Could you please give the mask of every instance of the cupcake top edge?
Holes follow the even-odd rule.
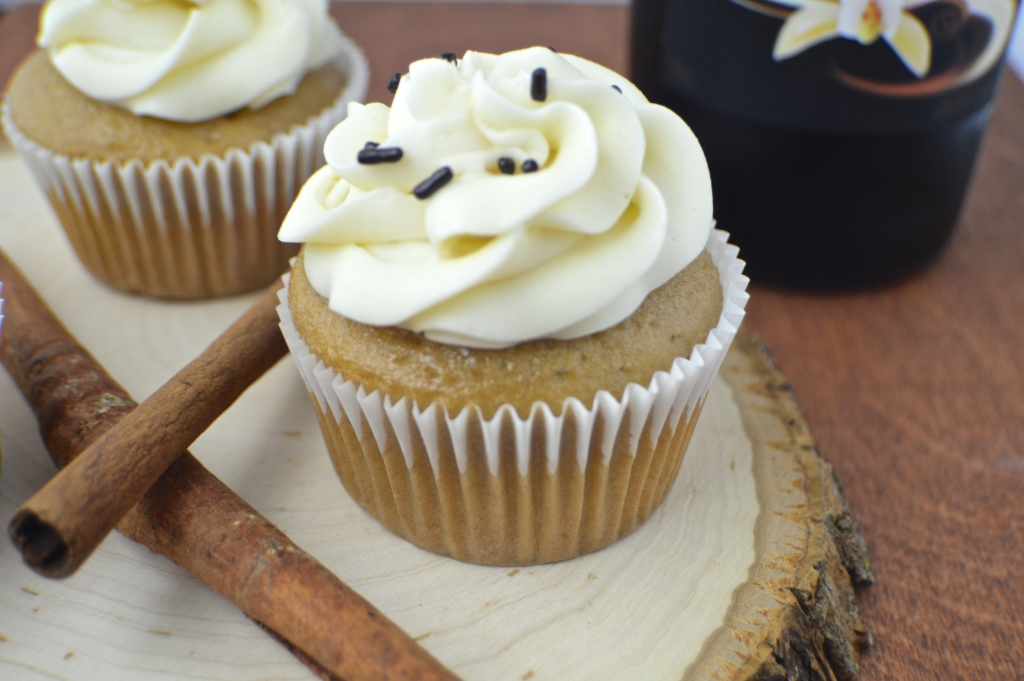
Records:
[[[278,235],[282,241],[305,243],[305,269],[311,285],[337,314],[367,325],[404,327],[437,342],[480,348],[499,348],[541,338],[572,339],[610,328],[631,315],[649,294],[683,269],[705,248],[712,225],[711,183],[703,151],[687,125],[669,109],[650,103],[627,79],[593,62],[545,48],[531,48],[499,55],[468,51],[460,60],[451,54],[412,63],[406,75],[395,74],[389,86],[395,94],[392,106],[350,104],[347,118],[328,135],[324,150],[327,164],[303,186]]]
[[[328,0],[47,0],[41,16],[37,44],[47,51],[51,63],[72,86],[91,98],[123,107],[135,114],[182,122],[199,122],[246,107],[257,109],[277,98],[293,93],[304,76],[335,58],[343,50],[341,32],[328,14]]]

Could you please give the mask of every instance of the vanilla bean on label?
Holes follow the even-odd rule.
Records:
[[[119,532],[172,560],[215,591],[232,601],[249,617],[268,630],[323,679],[453,681],[457,678],[369,603],[363,599],[185,452],[179,456],[118,524]],[[64,467],[133,410],[137,404],[71,336],[5,255],[0,251],[0,279],[4,284],[4,326],[0,341],[0,359],[39,419],[42,438],[56,465]],[[258,559],[263,569],[257,572],[248,568]],[[49,556],[45,540],[36,549]],[[28,536],[23,539],[30,544],[38,538]]]

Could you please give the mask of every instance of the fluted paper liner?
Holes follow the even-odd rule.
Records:
[[[222,157],[207,154],[197,162],[190,158],[149,163],[88,160],[59,154],[28,139],[15,127],[6,98],[1,111],[5,132],[45,192],[79,259],[94,276],[118,289],[169,298],[203,298],[235,294],[266,286],[285,270],[297,247],[277,241],[277,232],[299,189],[308,177],[324,163],[323,146],[328,132],[345,117],[348,103],[365,98],[369,72],[364,54],[346,37],[337,64],[349,77],[345,88],[333,105],[305,123],[271,139],[254,143],[248,150],[231,149]]]
[[[397,401],[349,381],[314,356],[293,325],[285,288],[280,294],[281,329],[311,396],[336,472],[352,497],[391,531],[423,548],[467,562],[511,566],[560,561],[603,548],[640,526],[659,505],[676,477],[707,392],[744,315],[747,282],[737,248],[727,243],[728,233],[714,229],[706,247],[719,271],[724,301],[719,323],[687,358],[676,358],[669,371],[657,371],[647,387],[629,383],[621,398],[600,390],[589,407],[576,398],[566,399],[558,417],[546,403],[536,402],[525,420],[509,405],[501,406],[489,421],[475,405],[453,415],[435,403],[423,408],[404,397]]]

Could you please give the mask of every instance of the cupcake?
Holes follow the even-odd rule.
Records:
[[[50,0],[43,9],[38,43],[42,49],[28,56],[10,80],[1,112],[4,130],[38,180],[80,260],[93,275],[117,289],[167,298],[202,298],[234,294],[262,287],[285,271],[296,247],[278,242],[275,235],[299,187],[323,162],[322,148],[326,135],[344,116],[348,102],[364,97],[368,72],[364,57],[327,15],[325,0],[213,0],[198,4],[175,0]]]
[[[628,80],[592,62],[541,47],[498,55],[471,52],[415,62],[406,75],[392,77],[393,104],[354,104],[325,142],[326,165],[306,183],[281,227],[282,241],[304,244],[281,295],[282,328],[308,388],[336,471],[350,495],[392,532],[427,550],[468,562],[513,566],[560,561],[602,548],[638,528],[661,503],[677,474],[708,388],[742,317],[746,282],[736,251],[713,226],[711,188],[705,159],[691,131],[673,112],[647,101]]]

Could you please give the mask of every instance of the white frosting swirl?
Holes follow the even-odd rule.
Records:
[[[293,93],[304,75],[333,59],[341,49],[340,31],[327,14],[327,0],[48,0],[42,15],[38,45],[48,49],[52,64],[77,89],[92,98],[122,106],[137,114],[187,122],[206,120],[247,106],[257,108],[280,96]]]
[[[439,58],[417,61],[402,79],[392,106],[350,104],[347,118],[326,139],[327,164],[305,184],[284,222],[278,238],[287,242],[305,242],[305,270],[314,289],[328,300],[332,311],[368,325],[398,326],[423,333],[434,341],[477,347],[502,347],[537,338],[571,339],[609,328],[629,316],[652,290],[669,280],[702,251],[712,225],[711,186],[704,155],[689,128],[671,110],[649,103],[635,86],[610,70],[577,57],[535,48],[499,55],[469,52],[457,65]],[[367,165],[356,161],[366,141],[380,142],[379,149],[400,148],[404,154],[398,162]],[[424,201],[411,194],[416,185],[446,165],[454,178]],[[531,99],[532,73],[539,68],[546,69],[547,96],[543,102]],[[515,175],[501,174],[497,164],[501,157],[515,160]],[[530,158],[540,166],[536,172],[524,173],[521,165]]]

